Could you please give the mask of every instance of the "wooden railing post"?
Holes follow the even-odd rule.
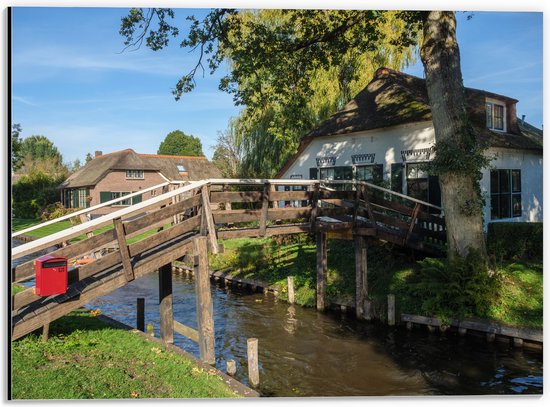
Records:
[[[325,307],[325,301],[324,301],[326,285],[327,259],[327,237],[326,233],[321,231],[316,231],[317,253],[317,278],[316,301],[316,308],[320,311],[324,311]]]
[[[199,340],[200,359],[212,365],[215,365],[215,343],[213,313],[213,308],[210,290],[210,281],[208,271],[208,258],[206,237],[201,236],[193,239],[193,248],[195,259],[195,280],[196,300]]]
[[[172,283],[172,264],[168,263],[159,269],[159,290],[160,312],[160,338],[168,343],[173,343],[174,339],[173,308]]]
[[[310,218],[310,229],[311,233],[316,231],[316,220],[318,216],[318,210],[319,190],[320,186],[319,182],[318,182],[313,185],[313,190],[311,202],[311,206],[312,208]]]
[[[419,212],[422,206],[418,203],[416,203],[411,216],[411,222],[406,236],[404,240],[404,244],[407,244],[411,236],[416,223],[416,220]]]
[[[204,236],[204,225],[208,233],[208,240],[210,247],[211,252],[217,254],[218,252],[218,246],[215,225],[211,209],[209,194],[210,193],[210,189],[208,185],[204,185],[201,190],[202,206],[201,232]]]
[[[261,237],[265,236],[267,226],[267,222],[269,205],[270,187],[270,182],[265,182],[262,195],[262,206],[260,219],[259,230],[259,236]]]
[[[127,281],[131,281],[135,279],[133,267],[131,263],[128,245],[127,244],[125,235],[124,226],[120,217],[113,219],[114,226],[120,253],[121,260]]]

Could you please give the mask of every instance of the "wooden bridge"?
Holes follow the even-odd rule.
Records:
[[[326,238],[354,239],[356,248],[357,294],[357,314],[361,318],[367,293],[366,240],[375,238],[435,255],[442,255],[445,249],[445,224],[441,208],[365,182],[301,180],[253,180],[210,179],[183,185],[166,184],[168,192],[153,198],[12,249],[12,262],[25,256],[26,260],[12,269],[12,282],[30,281],[35,275],[34,261],[42,250],[80,236],[86,238],[48,254],[71,259],[98,252],[105,247],[116,247],[113,251],[69,272],[69,285],[66,294],[44,297],[36,295],[32,286],[12,297],[12,340],[18,339],[98,297],[105,295],[148,273],[160,270],[159,279],[166,281],[171,270],[171,263],[189,254],[195,262],[195,273],[203,274],[201,281],[208,280],[206,247],[202,250],[201,242],[208,246],[208,252],[219,253],[219,240],[240,237],[257,237],[304,233],[316,233],[318,246],[317,265],[318,274],[317,307],[324,309],[324,284],[326,273]],[[161,336],[170,341],[175,330],[199,341],[207,341],[202,333],[210,328],[199,321],[199,333],[170,319],[174,323],[161,328]],[[85,214],[94,210],[97,206],[60,218],[79,217],[85,221]],[[209,301],[209,294],[202,293],[197,304],[198,308]],[[210,346],[205,342],[201,346],[201,353]],[[109,205],[127,196],[100,205]],[[202,312],[208,317],[209,310],[207,306]],[[23,231],[11,236],[16,238]],[[161,303],[161,326],[163,308]],[[171,290],[164,295],[170,297]]]

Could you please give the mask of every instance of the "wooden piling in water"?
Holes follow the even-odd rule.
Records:
[[[160,312],[160,338],[168,343],[174,343],[173,324],[173,307],[172,284],[172,265],[170,263],[163,266],[159,269],[159,290]]]
[[[321,231],[317,231],[316,235],[317,247],[317,277],[316,300],[316,308],[320,311],[324,311],[325,307],[325,295],[326,283],[327,261],[327,238],[326,233]]]
[[[394,326],[395,324],[395,295],[393,294],[388,294],[387,299],[388,304],[387,315],[388,325],[390,326]]]
[[[355,260],[356,282],[356,317],[359,319],[363,319],[365,315],[364,305],[367,298],[368,292],[367,267],[367,242],[365,237],[361,236],[355,236]]]
[[[247,341],[248,370],[249,377],[249,381],[252,386],[257,386],[259,383],[258,353],[258,338],[249,338]]]
[[[136,308],[137,306],[136,315],[136,328],[141,331],[145,333],[145,311],[145,299],[140,297],[138,298],[137,299],[137,303]]]
[[[233,376],[236,374],[236,361],[231,359],[226,361],[226,371],[228,375]]]
[[[205,362],[212,365],[215,365],[215,344],[213,314],[213,308],[210,290],[210,281],[208,271],[207,239],[204,235],[193,240],[193,250],[195,257],[195,280],[196,300],[200,358]]]
[[[294,304],[295,300],[294,283],[294,281],[293,276],[289,276],[287,277],[288,295],[288,301],[290,304]]]

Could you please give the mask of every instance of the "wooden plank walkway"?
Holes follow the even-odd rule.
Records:
[[[315,180],[234,180],[222,179],[194,182],[137,204],[17,247],[12,250],[12,261],[25,256],[37,256],[39,251],[83,234],[88,238],[48,254],[55,256],[77,258],[92,253],[105,246],[117,246],[116,250],[70,272],[68,290],[65,294],[47,297],[36,296],[33,286],[12,297],[12,340],[19,338],[85,304],[193,252],[193,239],[198,236],[207,236],[208,250],[215,253],[218,249],[217,240],[241,237],[256,237],[303,233],[320,233],[329,237],[352,240],[357,237],[371,237],[436,255],[443,255],[445,247],[445,223],[440,208],[365,182],[321,183]],[[12,269],[12,282],[20,282],[34,278],[34,259],[25,262]],[[113,228],[96,235],[91,232],[108,225]],[[128,237],[142,236],[136,243],[128,244]]]

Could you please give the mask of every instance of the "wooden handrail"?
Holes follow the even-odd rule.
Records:
[[[137,204],[100,217],[90,221],[55,233],[19,246],[12,249],[12,261],[26,255],[51,246],[54,244],[62,242],[87,232],[92,231],[102,226],[112,223],[113,219],[134,213],[138,213],[147,208],[174,196],[200,188],[208,183],[208,181],[195,181],[183,187],[149,199]]]

